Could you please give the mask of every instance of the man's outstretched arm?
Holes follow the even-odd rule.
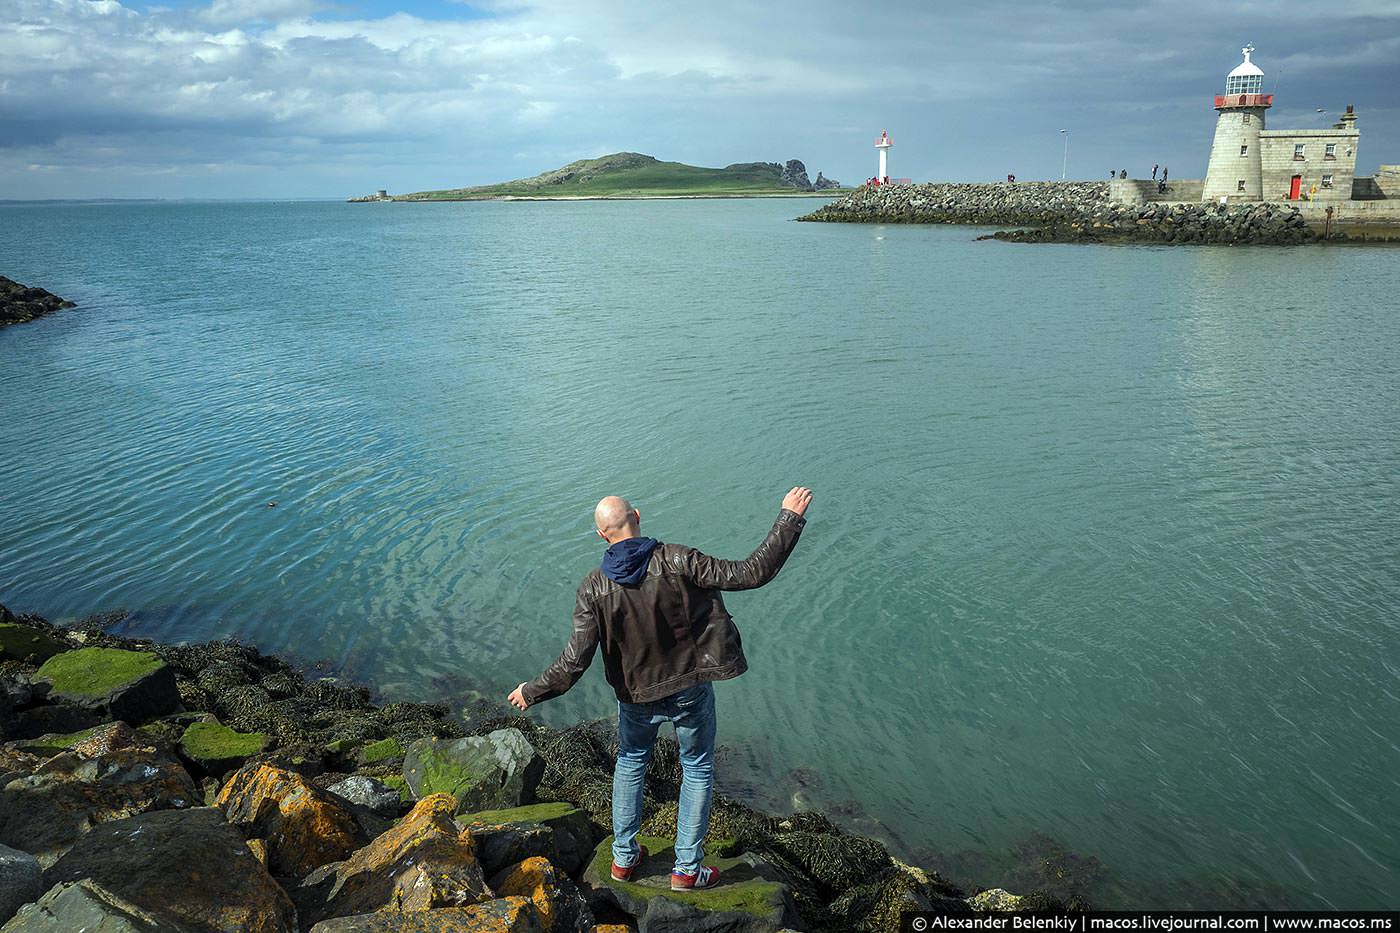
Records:
[[[795,487],[784,496],[780,514],[766,537],[748,558],[737,561],[718,559],[692,549],[686,553],[687,574],[696,585],[709,589],[740,590],[763,586],[776,576],[794,547],[805,523],[805,513],[812,500],[812,491],[805,487]]]
[[[519,685],[508,697],[510,703],[522,710],[535,703],[562,695],[576,683],[591,663],[600,639],[597,618],[591,603],[585,596],[582,587],[577,596],[570,639],[560,657],[535,679]]]

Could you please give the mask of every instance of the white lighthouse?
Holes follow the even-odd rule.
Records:
[[[886,131],[882,130],[882,135],[875,141],[875,147],[879,153],[879,167],[876,179],[878,184],[883,184],[888,180],[887,159],[887,153],[893,144]]]
[[[1214,107],[1219,114],[1202,196],[1205,202],[1214,202],[1219,199],[1257,201],[1262,199],[1262,135],[1265,128],[1266,112],[1272,105],[1273,95],[1263,94],[1263,71],[1250,59],[1255,47],[1247,45],[1242,49],[1243,61],[1228,74],[1224,94],[1214,95]]]

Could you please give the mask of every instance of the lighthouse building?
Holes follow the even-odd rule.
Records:
[[[1349,105],[1340,120],[1329,129],[1301,130],[1268,130],[1265,117],[1273,102],[1273,95],[1263,93],[1264,72],[1251,60],[1252,45],[1243,49],[1244,60],[1226,77],[1225,92],[1213,98],[1218,117],[1202,197],[1206,201],[1278,201],[1285,200],[1344,201],[1352,198],[1359,133],[1353,108]]]

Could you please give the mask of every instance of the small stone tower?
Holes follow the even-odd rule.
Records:
[[[1258,201],[1263,198],[1260,135],[1265,126],[1265,112],[1272,104],[1273,96],[1262,93],[1263,71],[1250,60],[1255,47],[1248,45],[1242,49],[1245,60],[1227,75],[1225,93],[1214,97],[1214,106],[1219,114],[1202,196],[1204,202],[1217,202],[1221,197],[1233,200]]]

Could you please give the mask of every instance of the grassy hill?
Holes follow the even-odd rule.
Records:
[[[782,167],[774,163],[738,163],[722,168],[707,168],[660,161],[651,156],[637,153],[618,153],[595,159],[579,160],[561,168],[532,177],[493,185],[419,192],[394,196],[392,200],[470,200],[513,197],[534,198],[608,198],[698,196],[702,197],[808,195],[812,192],[799,191],[782,182]],[[835,193],[817,192],[828,197]]]

